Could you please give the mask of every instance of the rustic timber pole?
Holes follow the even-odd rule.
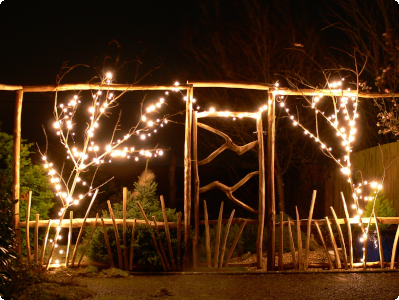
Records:
[[[193,141],[193,162],[194,184],[194,203],[195,225],[195,230],[193,244],[193,267],[195,271],[198,267],[199,260],[198,255],[198,249],[200,229],[199,208],[199,196],[200,184],[198,168],[198,164],[197,131],[198,127],[197,126],[197,112],[193,111],[192,137]]]
[[[259,203],[258,210],[259,212],[258,217],[259,225],[258,223],[257,244],[256,242],[257,247],[256,252],[257,250],[257,268],[260,269],[262,268],[262,260],[263,256],[262,253],[264,228],[265,214],[265,181],[264,150],[263,125],[262,118],[262,114],[260,111],[257,121],[258,148],[259,172]]]
[[[275,96],[273,93],[269,93],[268,108],[268,118],[267,141],[267,230],[268,228],[267,237],[268,241],[267,250],[267,271],[274,270],[275,264],[275,216],[276,212],[275,207],[275,196],[274,173],[274,166],[275,144]],[[258,247],[262,247],[259,244]]]
[[[16,93],[15,107],[14,120],[14,132],[13,155],[13,191],[12,189],[13,197],[13,201],[18,200],[14,205],[14,215],[13,213],[14,228],[16,235],[16,250],[18,254],[21,254],[21,249],[20,222],[20,154],[21,132],[21,117],[22,111],[23,91],[19,89]]]
[[[191,145],[192,123],[192,110],[193,88],[191,85],[187,90],[186,114],[185,129],[185,136],[184,159],[184,212],[184,234],[185,250],[183,258],[183,270],[187,270],[189,263],[190,248],[189,246],[191,243],[190,238],[191,204]]]

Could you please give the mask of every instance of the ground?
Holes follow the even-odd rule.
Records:
[[[199,272],[166,274],[162,272],[157,274],[149,273],[126,272],[118,269],[99,269],[93,266],[77,268],[60,268],[47,272],[42,283],[31,285],[24,293],[24,297],[15,299],[98,299],[194,299],[338,299],[397,299],[399,295],[399,271],[386,269],[382,270],[377,268],[365,270],[347,271],[332,271],[320,270],[318,274],[314,270],[304,271],[289,271],[285,273],[268,272],[264,269],[226,268],[210,271],[206,268],[201,268]],[[320,249],[310,252],[311,262],[321,262],[325,260],[325,253]],[[254,261],[254,255],[246,255],[235,260],[243,262],[250,262]],[[291,254],[287,252],[284,256],[284,262],[289,264]]]
[[[193,275],[132,275],[122,278],[77,277],[75,282],[86,287],[86,291],[90,291],[93,296],[86,299],[110,299],[114,300],[123,299],[247,299],[396,299],[399,295],[399,272],[374,272],[363,273],[331,273],[273,274],[250,273],[242,274],[237,273],[233,275],[212,273]]]

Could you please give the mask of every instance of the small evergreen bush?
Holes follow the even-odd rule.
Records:
[[[139,202],[143,208],[149,221],[155,215],[157,222],[163,222],[163,216],[160,201],[157,195],[157,183],[149,179],[145,174],[145,178],[140,178],[142,183],[134,182],[134,192],[128,191],[127,196],[127,219],[135,219],[142,220],[144,219],[136,203]],[[136,224],[133,249],[134,253],[133,265],[149,265],[160,266],[160,260],[152,239],[151,232],[155,232],[146,225]],[[105,243],[103,230],[102,226],[98,226],[95,230],[87,250],[86,255],[93,261],[109,263],[109,259]],[[107,229],[114,261],[117,265],[118,259],[114,228],[108,225]],[[170,229],[171,240],[174,251],[174,259],[177,259],[177,250],[178,245],[177,238],[177,230]],[[115,203],[112,208],[116,219],[123,219],[123,208],[121,203]],[[175,209],[166,208],[167,218],[169,222],[177,222],[177,214]],[[160,230],[160,238],[163,244],[168,257],[169,255],[166,238],[165,230]],[[127,245],[129,248],[132,234],[132,227],[128,226],[126,231]],[[123,235],[122,228],[118,227],[122,249],[123,247],[122,239]],[[182,225],[182,249],[181,253],[184,253],[184,245],[183,241],[184,237],[184,229]],[[110,218],[109,211],[103,211],[103,218]],[[91,228],[86,228],[86,237],[90,234]],[[127,249],[128,253],[131,249]]]

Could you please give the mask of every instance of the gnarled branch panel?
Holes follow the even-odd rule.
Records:
[[[258,214],[259,212],[241,201],[234,197],[233,192],[235,191],[244,184],[251,178],[259,174],[259,171],[255,171],[248,174],[238,182],[238,183],[231,187],[229,187],[219,182],[220,181],[215,181],[199,189],[199,193],[203,193],[209,191],[213,189],[219,189],[223,191],[229,199],[233,201],[240,206],[245,209],[255,214]]]
[[[254,141],[245,145],[241,146],[239,146],[234,143],[233,142],[229,136],[222,132],[205,124],[201,123],[197,123],[198,126],[209,131],[214,133],[224,138],[226,142],[222,146],[217,149],[205,159],[198,162],[198,165],[203,165],[208,163],[212,161],[218,155],[224,151],[224,150],[229,149],[235,152],[239,155],[241,155],[258,145],[258,141]]]

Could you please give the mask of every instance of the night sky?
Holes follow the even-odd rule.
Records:
[[[208,0],[182,1],[178,0],[160,1],[27,1],[5,0],[0,5],[0,27],[1,35],[0,58],[0,84],[17,85],[41,85],[54,84],[63,63],[67,61],[69,65],[82,64],[89,65],[89,68],[78,68],[65,78],[64,83],[85,83],[96,74],[93,68],[95,64],[100,65],[106,52],[107,46],[112,40],[116,40],[121,47],[121,60],[131,60],[145,51],[142,60],[143,71],[162,65],[141,83],[146,84],[173,84],[176,80],[184,83],[188,80],[196,80],[198,74],[194,69],[200,65],[194,63],[192,54],[184,47],[188,44],[204,48],[203,41],[218,30],[236,33],[237,40],[233,47],[235,51],[242,52],[242,60],[224,63],[232,65],[238,63],[245,64],[248,57],[248,69],[255,69],[251,55],[244,52],[251,48],[251,40],[245,40],[246,34],[257,23],[250,23],[251,18],[243,18],[244,1],[214,1]],[[318,59],[323,60],[331,53],[331,46],[345,48],[350,41],[334,27],[328,27],[332,1],[292,1],[283,1],[253,1],[261,4],[259,9],[253,11],[254,20],[263,14],[263,10],[273,17],[272,23],[274,36],[285,35],[285,44],[277,47],[288,48],[298,44],[305,44],[306,51],[317,48],[321,50]],[[22,113],[22,137],[31,142],[45,143],[42,125],[49,131],[52,123],[53,93],[30,93],[24,95],[24,103]],[[12,134],[15,92],[0,91],[0,114],[1,130]],[[126,127],[131,125],[143,98],[159,97],[160,93],[150,92],[122,98],[120,107],[124,110],[122,125]],[[161,147],[171,147],[180,157],[178,164],[182,164],[184,126],[172,124],[165,135],[157,140]],[[133,71],[126,66],[116,77],[116,83],[126,83],[131,82]],[[184,102],[176,98],[171,100],[171,107],[176,110],[184,109]],[[238,74],[245,81],[258,81],[261,76],[244,74]],[[209,58],[217,57],[217,48],[212,45],[207,49]],[[115,42],[108,52],[114,59],[117,51]],[[230,78],[227,71],[221,70],[218,79]],[[340,52],[335,52],[338,58],[344,55]],[[212,74],[205,79],[215,79]],[[317,39],[307,40],[312,35]],[[336,7],[336,12],[340,15],[340,9]],[[300,31],[303,27],[308,31]]]

